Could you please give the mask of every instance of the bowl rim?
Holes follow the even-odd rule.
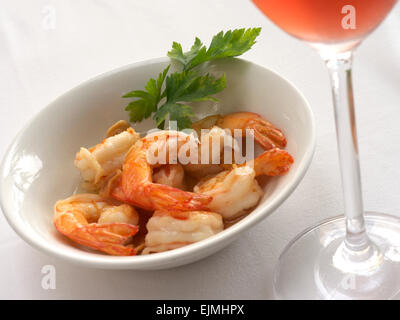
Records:
[[[3,178],[0,184],[0,206],[7,221],[16,233],[31,246],[49,255],[77,264],[92,267],[107,269],[144,269],[149,265],[155,264],[155,268],[162,268],[171,261],[190,254],[201,253],[211,247],[215,246],[220,242],[230,242],[241,232],[253,226],[271,214],[284,202],[300,183],[312,161],[316,146],[316,128],[315,119],[311,108],[303,93],[291,82],[271,69],[242,58],[233,58],[260,68],[278,78],[294,90],[300,98],[310,124],[310,142],[306,147],[303,159],[297,171],[290,184],[286,186],[274,200],[262,207],[258,207],[252,211],[253,214],[247,216],[242,220],[210,238],[173,250],[150,255],[120,257],[90,253],[82,250],[78,252],[64,252],[54,245],[46,242],[32,229],[27,228],[18,214],[13,214],[13,207],[9,204],[13,201],[7,198],[5,191],[5,183]],[[101,73],[82,82],[55,98],[32,117],[22,128],[14,138],[6,150],[0,165],[0,177],[6,177],[5,169],[14,148],[23,137],[26,130],[47,110],[56,105],[58,101],[80,89],[88,84],[127,70],[158,63],[166,63],[171,60],[167,57],[160,57],[132,63]]]

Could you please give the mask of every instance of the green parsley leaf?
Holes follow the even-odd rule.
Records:
[[[167,102],[173,102],[182,101],[189,102],[191,101],[218,100],[210,96],[223,90],[226,86],[226,80],[225,73],[220,79],[215,79],[212,75],[208,74],[200,77],[197,72],[192,70],[190,71],[176,72],[167,77],[166,82],[166,88]]]
[[[139,98],[139,99],[129,103],[126,107],[125,110],[129,112],[131,122],[139,122],[150,117],[152,113],[156,111],[159,103],[164,96],[161,92],[163,84],[170,67],[169,64],[158,76],[157,80],[150,78],[147,83],[145,87],[146,91],[142,90],[135,90],[128,93],[123,96],[123,98]]]
[[[184,129],[190,127],[192,123],[191,118],[194,115],[192,107],[181,103],[166,103],[160,107],[154,115],[154,119],[159,129],[164,129],[164,125],[168,115],[170,121],[177,121],[178,130]]]
[[[222,58],[239,56],[247,51],[255,44],[255,40],[260,33],[261,28],[251,28],[247,29],[241,28],[243,29],[236,29],[232,31],[230,30],[225,33],[222,31],[214,36],[208,49],[201,42],[197,37],[190,51],[183,53],[181,45],[174,41],[172,49],[167,55],[171,58],[177,60],[183,64],[185,70],[189,70],[204,62]]]
[[[175,72],[167,76],[170,66],[164,69],[159,75],[157,79],[151,78],[147,83],[144,90],[135,90],[128,93],[123,96],[125,98],[137,98],[128,104],[125,109],[130,115],[130,121],[135,122],[139,122],[150,117],[153,113],[153,118],[156,122],[158,128],[163,129],[167,118],[172,121],[176,120],[179,129],[187,128],[191,126],[191,117],[193,117],[193,107],[187,104],[190,102],[209,100],[218,101],[213,95],[223,90],[226,86],[226,79],[225,75],[217,79],[213,76],[207,73],[202,75],[199,69],[195,67],[202,63],[216,59],[239,56],[250,49],[254,45],[256,37],[259,35],[261,28],[255,28],[243,29],[245,28],[224,32],[222,31],[214,36],[208,49],[197,36],[194,43],[188,52],[183,52],[181,44],[173,41],[172,50],[168,52],[168,56],[172,59],[179,61],[183,66],[183,72]],[[165,90],[161,89],[165,81]]]
[[[155,113],[153,117],[156,121],[158,128],[163,128],[163,126],[168,114],[169,114],[169,120],[173,120],[177,121],[178,129],[189,128],[192,122],[190,118],[193,116],[193,111],[191,106],[184,104],[187,102],[211,100],[218,101],[218,100],[211,96],[223,90],[226,86],[226,79],[225,74],[221,77],[216,79],[209,74],[199,76],[197,71],[190,70],[190,71],[177,72],[173,73],[166,78],[166,101]]]
[[[178,42],[173,42],[172,49],[169,53],[168,51],[168,56],[173,59],[177,60],[183,64],[184,66],[189,64],[192,59],[197,55],[198,55],[199,50],[203,47],[203,45],[200,39],[196,37],[193,45],[190,51],[183,53],[182,47],[181,44],[177,43]]]

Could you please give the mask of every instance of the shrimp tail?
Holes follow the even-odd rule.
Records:
[[[138,204],[134,202],[129,200],[129,199],[123,191],[124,190],[120,187],[122,186],[116,186],[110,191],[110,195],[113,199],[130,204],[131,205],[136,205]]]
[[[206,195],[183,191],[182,190],[165,185],[159,184],[150,184],[144,188],[148,190],[146,193],[150,195],[152,201],[155,208],[160,210],[183,211],[208,210],[207,205],[212,201],[212,197]]]
[[[125,193],[122,185],[114,189],[111,194],[114,199],[128,203],[134,206],[137,206],[147,210],[160,210],[164,209],[174,211],[185,211],[208,210],[207,205],[211,202],[212,197],[205,195],[184,191],[176,188],[161,184],[152,183],[148,183],[138,187],[129,189],[129,193]]]
[[[276,147],[283,148],[287,145],[287,141],[284,135],[281,130],[277,128],[267,121],[263,119],[259,118],[260,119],[255,119],[249,122],[248,128],[254,130],[254,138],[265,150],[269,150]]]
[[[93,223],[78,227],[69,233],[63,233],[72,240],[82,245],[88,246],[88,247],[99,250],[112,255],[121,256],[128,256],[135,255],[136,253],[135,249],[125,246],[124,245],[128,238],[134,235],[139,231],[137,226],[124,223],[113,223],[103,224]]]
[[[248,163],[249,166],[254,166],[254,171],[255,169],[256,176],[264,175],[271,176],[275,176],[282,175],[288,172],[292,163],[294,162],[293,157],[286,151],[278,148],[274,148],[265,152],[253,160]]]

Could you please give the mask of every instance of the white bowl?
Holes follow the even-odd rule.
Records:
[[[128,114],[123,110],[128,100],[120,98],[123,94],[133,89],[142,89],[149,77],[155,77],[170,61],[166,57],[132,64],[103,74],[88,81],[69,91],[44,108],[17,136],[8,150],[0,168],[1,175],[0,196],[2,209],[9,223],[20,236],[31,245],[47,253],[78,264],[94,267],[116,269],[160,269],[186,264],[203,258],[225,247],[243,232],[269,215],[291,194],[304,175],[311,161],[315,145],[315,127],[312,111],[302,94],[289,82],[270,70],[245,60],[237,59],[220,60],[211,66],[213,73],[218,74],[225,71],[227,78],[227,88],[219,95],[220,103],[203,103],[196,106],[197,112],[202,115],[219,112],[224,113],[243,110],[259,113],[284,131],[288,141],[287,150],[293,155],[295,162],[287,175],[271,179],[266,187],[266,193],[261,202],[249,215],[231,227],[216,235],[200,242],[170,251],[151,255],[123,257],[110,256],[81,248],[57,232],[52,221],[54,204],[56,200],[70,196],[79,184],[81,176],[73,164],[74,157],[80,146],[91,146],[99,142],[110,125],[120,119],[128,119]],[[153,122],[149,121],[134,127],[141,131],[150,128]]]

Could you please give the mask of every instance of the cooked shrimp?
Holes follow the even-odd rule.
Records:
[[[156,211],[147,224],[147,228],[148,232],[145,238],[145,248],[142,254],[161,252],[177,248],[203,240],[223,230],[224,227],[222,218],[218,213],[203,211],[193,211],[187,212],[187,217],[184,219],[178,218],[166,211]]]
[[[198,163],[189,163],[184,165],[184,169],[187,173],[196,178],[201,178],[210,175],[216,174],[224,170],[220,165],[222,163],[221,158],[223,157],[224,143],[225,138],[228,133],[224,130],[218,127],[214,126],[208,132],[204,133],[200,136],[200,146],[198,149]]]
[[[153,175],[153,182],[166,185],[172,187],[180,189],[185,189],[184,172],[182,165],[178,164],[168,164],[160,167]]]
[[[54,208],[54,223],[57,230],[75,242],[88,247],[99,250],[112,255],[118,255],[122,256],[129,255],[135,255],[135,249],[125,246],[125,244],[129,238],[137,233],[138,229],[137,225],[139,221],[138,213],[130,206],[126,204],[116,205],[95,194],[77,194],[63,200],[57,201]]]
[[[178,155],[181,152],[185,152],[183,146],[187,147],[188,144],[198,142],[191,140],[193,137],[182,132],[174,131],[161,131],[154,134],[148,135],[137,142],[131,149],[127,155],[124,161],[121,179],[120,189],[112,193],[115,198],[135,205],[148,210],[162,209],[167,210],[179,210],[188,211],[205,209],[207,205],[212,199],[208,196],[184,191],[167,185],[159,184],[153,182],[153,169],[165,164],[171,164],[179,159],[169,159],[172,154]],[[164,153],[165,157],[161,159],[152,159],[155,155],[159,156]]]
[[[282,131],[256,113],[248,112],[235,112],[223,116],[219,115],[211,115],[193,124],[192,128],[199,132],[203,128],[209,128],[213,126],[217,126],[224,129],[229,129],[232,133],[234,129],[238,129],[242,130],[242,135],[246,136],[246,129],[252,129],[253,131],[254,139],[266,150],[268,150],[277,147],[282,148],[286,146],[286,139]]]
[[[262,190],[255,179],[255,172],[253,168],[246,166],[242,167],[237,167],[229,171],[224,171],[209,179],[198,183],[194,188],[195,192],[212,196],[212,200],[208,206],[211,211],[218,212],[225,219],[233,219],[245,213],[249,209],[257,205],[263,194]]]
[[[107,177],[114,173],[116,170],[121,168],[126,154],[130,148],[139,138],[139,134],[132,128],[127,128],[125,131],[105,139],[99,144],[89,149],[83,148],[83,146],[76,155],[74,164],[80,171],[84,181],[83,186],[86,190],[92,191],[97,190],[102,186]]]
[[[255,159],[239,167],[235,166],[232,170],[226,170],[209,179],[199,182],[194,188],[195,192],[211,196],[212,200],[208,206],[211,211],[217,212],[222,215],[224,219],[233,219],[242,215],[252,208],[257,205],[263,194],[263,192],[258,183],[255,177],[261,175],[275,176],[284,174],[289,170],[290,166],[293,162],[293,158],[286,151],[276,148],[265,152]]]
[[[244,164],[245,165],[254,168],[256,176],[266,175],[267,176],[277,176],[286,174],[289,170],[294,161],[292,156],[286,151],[278,148],[275,148],[264,152],[260,155],[254,159]]]

